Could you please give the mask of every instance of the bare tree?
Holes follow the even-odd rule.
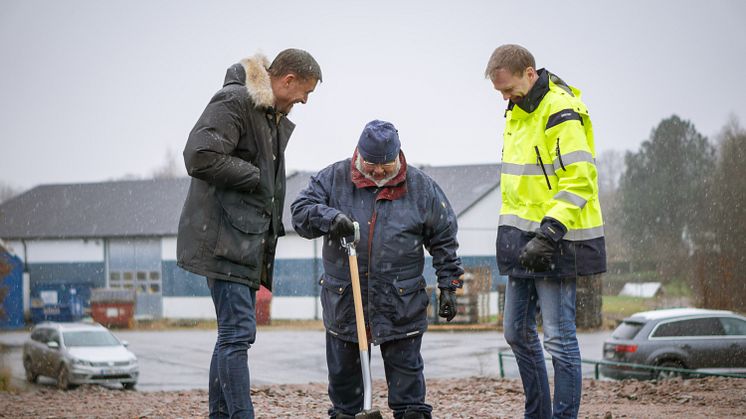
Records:
[[[606,239],[606,256],[608,267],[608,272],[612,275],[604,275],[604,289],[610,292],[615,293],[621,285],[610,282],[620,274],[628,274],[630,254],[627,242],[622,238],[622,214],[619,189],[619,182],[625,169],[624,162],[624,152],[617,150],[608,150],[599,154],[596,160],[596,168],[598,172],[598,197],[603,211],[604,223],[604,235]]]
[[[4,182],[0,181],[0,204],[9,200],[19,194],[21,191]]]
[[[599,191],[600,195],[607,193],[614,193],[619,186],[619,182],[625,168],[624,153],[618,150],[606,150],[598,155],[597,164]]]
[[[169,179],[186,176],[186,172],[183,164],[180,163],[175,152],[169,147],[166,151],[163,163],[152,172],[152,178],[157,179]]]
[[[621,204],[620,206],[619,182],[625,170],[624,152],[617,150],[608,150],[599,154],[596,165],[598,173],[599,185],[599,199],[602,205],[607,253],[607,257],[611,271],[620,262],[629,260],[629,252],[626,242],[622,239]]]
[[[718,136],[718,156],[717,167],[711,177],[710,187],[700,203],[705,209],[705,224],[698,235],[696,254],[697,267],[693,274],[693,278],[700,304],[708,307],[730,309],[741,311],[746,310],[746,257],[743,246],[743,241],[746,236],[746,185],[743,181],[746,171],[743,162],[746,157],[746,131],[733,115]]]

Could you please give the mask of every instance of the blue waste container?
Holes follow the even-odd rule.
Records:
[[[77,287],[71,286],[55,286],[53,287],[41,287],[37,288],[37,296],[31,300],[31,319],[34,324],[44,321],[65,322],[72,322],[80,320],[84,314],[84,307],[83,302]]]
[[[0,246],[0,329],[12,329],[24,327],[23,296],[22,290],[23,282],[22,262],[18,257],[6,251]]]

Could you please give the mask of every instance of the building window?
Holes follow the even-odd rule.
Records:
[[[161,248],[160,239],[141,239],[111,239],[108,243],[109,288],[135,288],[139,293],[148,294],[160,294],[162,287],[161,262]]]

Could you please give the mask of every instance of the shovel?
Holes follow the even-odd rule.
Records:
[[[355,313],[358,340],[364,388],[364,396],[363,411],[356,414],[355,419],[383,419],[382,414],[377,410],[372,410],[372,384],[368,346],[367,335],[365,327],[360,283],[358,269],[356,246],[360,238],[359,222],[354,222],[354,240],[350,243],[344,236],[341,240],[342,246],[346,248],[348,253]]]

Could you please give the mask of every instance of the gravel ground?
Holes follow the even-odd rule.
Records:
[[[723,418],[746,418],[746,379],[714,378],[685,380],[676,379],[663,382],[611,381],[584,380],[584,393],[579,417],[584,418],[698,418],[702,417]],[[207,392],[203,390],[171,392],[147,392],[127,391],[99,386],[83,386],[77,389],[65,392],[49,388],[41,388],[19,393],[0,393],[0,418],[36,417],[41,418],[65,417],[76,418],[115,417],[129,418],[190,417],[203,417],[207,415]],[[434,418],[513,418],[522,416],[523,396],[519,380],[489,378],[470,378],[466,379],[441,379],[428,381],[428,402],[434,405]],[[325,383],[301,385],[275,385],[252,388],[252,396],[258,418],[325,418],[328,405]],[[392,417],[386,406],[385,383],[377,380],[374,384],[373,406],[380,409],[386,417]]]

